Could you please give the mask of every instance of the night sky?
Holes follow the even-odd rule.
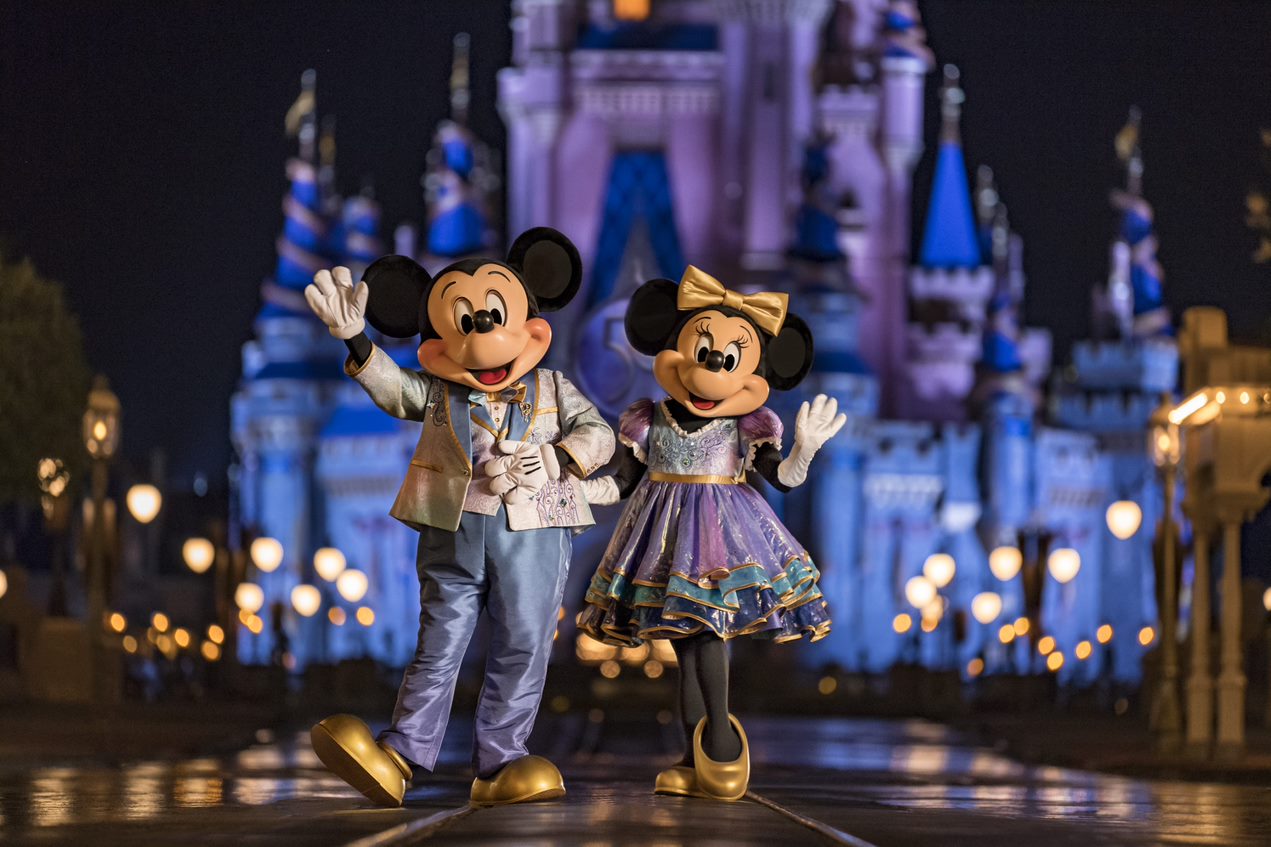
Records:
[[[32,3],[0,0],[0,242],[64,285],[83,325],[91,364],[110,376],[125,408],[124,452],[140,463],[153,445],[166,448],[177,485],[201,470],[218,486],[228,459],[228,400],[240,373],[239,349],[250,334],[261,279],[272,272],[286,157],[294,150],[281,125],[305,67],[317,68],[319,112],[337,115],[339,188],[352,194],[369,174],[385,212],[386,235],[401,220],[423,217],[418,179],[433,126],[445,116],[451,37],[460,30],[473,34],[473,126],[490,144],[501,145],[504,133],[494,106],[495,72],[508,61],[508,5],[500,0],[333,2]],[[992,164],[1014,228],[1026,238],[1027,321],[1053,328],[1058,363],[1088,324],[1089,288],[1105,277],[1112,220],[1106,194],[1123,179],[1111,143],[1132,103],[1144,110],[1145,192],[1156,208],[1168,303],[1175,312],[1202,302],[1226,307],[1236,335],[1255,337],[1271,309],[1271,270],[1251,265],[1252,236],[1243,227],[1243,195],[1258,175],[1258,129],[1271,124],[1271,3],[1075,2],[1068,0],[923,0],[921,7],[938,60],[960,65],[967,94],[963,128],[969,166]],[[918,213],[922,211],[931,162],[925,159],[917,177]],[[931,121],[938,73],[930,77]]]

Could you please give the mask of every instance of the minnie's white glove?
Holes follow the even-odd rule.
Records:
[[[808,467],[816,452],[843,427],[846,421],[846,415],[838,413],[837,399],[819,393],[810,404],[804,401],[796,418],[794,445],[789,455],[777,467],[777,477],[781,483],[792,488],[802,484],[806,479]]]
[[[349,269],[340,265],[331,271],[321,270],[315,274],[314,282],[305,288],[305,298],[312,311],[327,327],[334,337],[345,340],[355,337],[365,329],[364,316],[369,290],[367,285],[363,280],[354,287]]]
[[[616,482],[612,476],[604,476],[580,481],[580,486],[587,502],[591,505],[611,505],[620,501],[620,492]]]

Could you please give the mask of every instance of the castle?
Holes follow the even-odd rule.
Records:
[[[1130,681],[1139,675],[1142,629],[1156,621],[1151,536],[1163,506],[1146,445],[1147,417],[1176,381],[1177,354],[1163,306],[1150,207],[1140,194],[1136,123],[1117,141],[1128,171],[1107,285],[1095,288],[1096,340],[1079,342],[1058,377],[1046,330],[1021,327],[1023,249],[985,167],[970,181],[958,126],[965,98],[955,69],[945,68],[934,178],[914,257],[913,172],[924,151],[924,86],[937,66],[912,0],[516,0],[512,62],[499,76],[498,105],[506,127],[506,232],[549,224],[578,244],[588,273],[581,296],[557,317],[551,365],[566,370],[612,419],[633,399],[657,392],[645,360],[627,347],[621,326],[627,295],[646,278],[679,276],[689,260],[737,288],[786,290],[817,336],[816,367],[798,391],[772,401],[789,425],[798,402],[820,391],[837,396],[851,423],[820,455],[807,486],[772,501],[819,562],[836,625],[829,638],[797,654],[806,663],[878,672],[901,660],[977,673],[1050,667],[1065,681],[1086,682],[1106,673]],[[254,578],[279,603],[299,581],[324,586],[331,607],[374,609],[371,626],[285,612],[292,652],[299,663],[367,654],[400,665],[412,652],[418,612],[413,533],[386,516],[418,432],[380,413],[340,371],[344,350],[306,310],[301,292],[315,270],[340,262],[361,268],[381,252],[379,210],[368,196],[339,199],[309,76],[292,116],[301,152],[289,164],[284,227],[232,406],[236,523],[282,541],[285,566]],[[499,178],[496,158],[466,129],[467,40],[457,40],[451,118],[439,128],[428,160],[429,220],[396,230],[395,248],[434,268],[462,255],[500,248],[490,223]],[[331,544],[370,577],[367,597],[350,605],[313,573],[312,553]],[[578,537],[571,585],[585,582],[608,537],[604,525]],[[1113,536],[1104,513],[1118,500],[1137,504],[1141,527],[1126,539]],[[242,657],[263,660],[272,649],[270,631],[240,636]],[[1064,662],[1039,655],[1035,641],[1045,632]],[[410,346],[392,350],[402,364],[415,360]]]

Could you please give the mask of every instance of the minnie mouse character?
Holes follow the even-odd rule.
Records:
[[[729,659],[726,640],[746,634],[784,641],[826,635],[831,624],[811,558],[744,476],[754,469],[778,490],[787,491],[804,482],[812,456],[846,423],[834,400],[821,395],[799,409],[792,452],[781,458],[782,424],[764,404],[771,391],[795,387],[812,367],[813,341],[805,322],[787,312],[787,295],[771,293],[742,296],[691,265],[679,285],[663,278],[646,283],[632,296],[625,322],[628,338],[637,351],[654,356],[654,376],[670,397],[657,403],[644,399],[630,406],[620,419],[621,461],[614,475],[585,482],[593,503],[612,503],[630,496],[613,538],[591,582],[577,623],[590,636],[615,644],[636,645],[649,638],[671,638],[680,667],[680,711],[691,744],[679,764],[657,775],[654,793],[738,800],[746,793],[750,771],[747,735],[728,707]]]
[[[422,433],[391,514],[420,532],[417,565],[421,589],[420,631],[415,657],[405,671],[390,728],[374,740],[364,722],[348,714],[323,719],[310,734],[316,752],[328,768],[379,805],[400,806],[414,764],[431,771],[439,753],[464,652],[482,611],[491,625],[485,678],[476,712],[472,802],[479,805],[549,799],[565,794],[561,774],[549,760],[528,754],[526,744],[539,705],[571,551],[570,533],[594,523],[580,481],[611,459],[615,436],[593,405],[559,372],[537,367],[551,344],[551,327],[537,314],[563,308],[579,289],[582,270],[577,249],[555,229],[536,228],[518,237],[505,260],[464,259],[432,276],[408,257],[388,256],[373,262],[355,288],[347,267],[319,272],[305,294],[311,309],[351,350],[345,371],[363,386],[377,406],[395,417],[422,422]],[[384,335],[401,339],[421,335],[418,358],[425,371],[400,368],[364,334],[364,319]]]

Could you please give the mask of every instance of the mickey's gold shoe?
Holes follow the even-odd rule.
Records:
[[[470,801],[473,805],[484,806],[529,802],[556,799],[566,794],[561,773],[551,762],[540,756],[529,755],[506,764],[492,779],[474,778],[470,794]]]
[[[390,746],[375,741],[368,726],[354,715],[341,714],[325,718],[311,729],[311,742],[317,755],[328,769],[377,805],[392,807],[401,807],[407,784],[412,776],[411,768],[404,758]]]
[[[703,798],[710,797],[698,787],[696,775],[694,768],[682,765],[675,765],[657,774],[654,793],[658,795],[681,796]]]
[[[710,759],[703,750],[701,741],[706,723],[705,717],[698,723],[693,734],[694,768],[698,788],[712,798],[731,802],[741,799],[747,791],[750,772],[750,762],[748,740],[743,728],[738,720],[730,713],[729,720],[740,739],[741,751],[737,759],[730,762],[717,762]]]

